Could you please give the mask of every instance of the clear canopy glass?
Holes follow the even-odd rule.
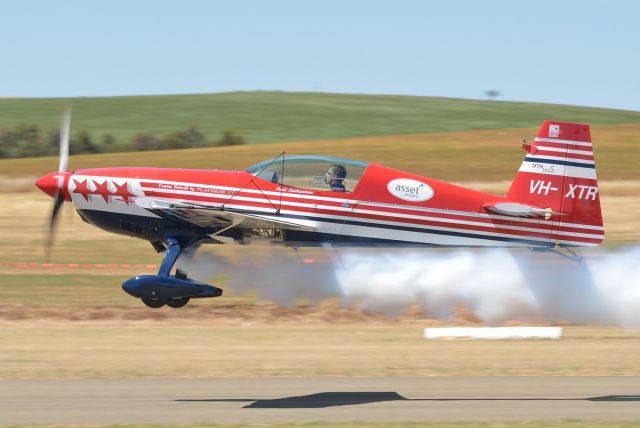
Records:
[[[367,163],[355,160],[326,156],[304,155],[283,156],[263,161],[250,167],[246,171],[263,180],[292,187],[322,190],[330,190],[327,174],[332,167],[341,166],[346,169],[346,177],[343,181],[347,193],[353,190],[367,167]]]

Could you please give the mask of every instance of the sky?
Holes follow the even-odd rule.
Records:
[[[3,0],[0,4],[0,97],[63,97],[228,92],[242,90],[268,90],[417,95],[484,99],[486,90],[495,89],[501,93],[498,99],[566,104],[640,110],[640,1],[491,1],[326,0],[310,1],[257,1],[67,0],[63,1]]]

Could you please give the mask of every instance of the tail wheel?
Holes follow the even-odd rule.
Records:
[[[172,308],[180,308],[184,306],[189,302],[190,298],[188,297],[184,297],[180,298],[168,299],[166,302],[167,305]]]
[[[142,302],[147,306],[151,308],[160,308],[166,304],[167,303],[168,303],[166,299],[155,299],[141,298]]]

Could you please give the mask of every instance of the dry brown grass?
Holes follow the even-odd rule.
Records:
[[[70,165],[71,169],[110,166],[152,166],[159,167],[219,169],[244,169],[259,161],[276,156],[284,151],[289,154],[311,154],[330,155],[357,159],[384,164],[399,169],[447,181],[475,181],[491,182],[512,179],[524,156],[520,144],[525,137],[532,138],[538,130],[533,128],[516,129],[380,136],[321,141],[281,143],[187,150],[71,156]],[[600,125],[591,128],[600,180],[640,180],[640,124]],[[56,168],[57,158],[30,158],[11,160],[0,160],[0,176],[4,177],[5,184],[0,189],[11,190],[6,178],[25,177],[36,178]],[[19,187],[25,185],[22,180],[13,184]]]
[[[429,341],[422,337],[422,329],[427,323],[408,323],[384,325],[366,323],[330,325],[311,322],[295,325],[249,323],[229,327],[210,318],[202,321],[193,320],[105,322],[54,323],[26,322],[3,326],[0,330],[0,379],[79,378],[113,377],[124,378],[298,377],[311,376],[395,376],[488,375],[640,375],[640,335],[616,329],[571,327],[566,329],[565,339],[554,341],[475,341],[469,340]]]

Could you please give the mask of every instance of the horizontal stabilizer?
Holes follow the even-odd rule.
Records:
[[[541,217],[547,219],[551,218],[552,215],[564,215],[561,213],[555,212],[548,208],[540,208],[518,203],[496,203],[483,206],[488,210],[503,215],[518,217]]]

